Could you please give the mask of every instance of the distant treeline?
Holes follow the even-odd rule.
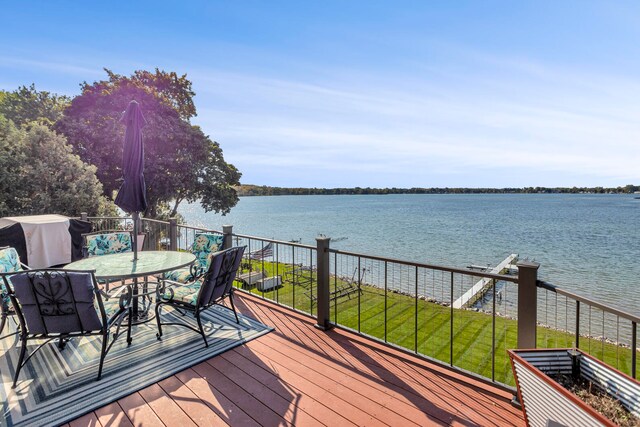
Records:
[[[597,187],[590,188],[586,187],[557,187],[553,188],[539,187],[511,188],[424,188],[417,187],[409,188],[363,188],[359,187],[349,188],[293,188],[262,186],[246,184],[235,187],[239,196],[267,196],[290,195],[329,195],[392,194],[478,194],[527,193],[596,193],[600,194],[613,193],[627,194],[640,191],[640,186],[631,185],[621,186],[613,188]]]

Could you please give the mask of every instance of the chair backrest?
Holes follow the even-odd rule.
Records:
[[[5,247],[0,249],[0,273],[8,273],[21,271],[22,269],[18,253],[13,247]]]
[[[215,253],[211,259],[211,263],[209,269],[202,280],[203,282],[200,288],[196,303],[196,307],[206,307],[211,305],[220,299],[228,295],[230,292],[246,246],[241,247],[235,247],[219,252]]]
[[[222,250],[223,246],[224,237],[221,235],[209,233],[199,233],[195,235],[194,242],[191,247],[190,252],[196,256],[196,259],[194,263],[194,267],[204,272],[208,271],[210,265],[210,261],[214,253]]]
[[[86,234],[83,235],[85,246],[85,256],[89,257],[128,252],[132,251],[132,233],[129,231],[123,231],[116,230],[112,231],[104,231]]]
[[[50,269],[42,270],[28,270],[10,274],[1,274],[23,329],[24,333],[49,335],[78,333],[79,334],[101,331],[106,323],[106,316],[103,304],[97,289],[95,278],[92,272],[82,271],[70,271]],[[97,301],[98,307],[94,306]]]
[[[18,253],[13,247],[2,247],[0,250],[0,273],[11,273],[21,271],[22,269]],[[9,299],[5,286],[3,281],[0,281],[0,303],[4,304],[8,303]]]

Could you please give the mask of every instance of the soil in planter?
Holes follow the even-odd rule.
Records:
[[[575,379],[571,376],[567,375],[555,375],[551,377],[565,388],[574,394],[584,402],[605,417],[622,427],[640,427],[640,419],[628,411],[618,400],[599,390],[588,381],[582,378]]]

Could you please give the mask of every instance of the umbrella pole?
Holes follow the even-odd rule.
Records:
[[[134,255],[133,262],[136,262],[138,258],[137,254],[138,250],[138,230],[139,216],[139,212],[134,212],[132,216],[133,216],[133,245]]]

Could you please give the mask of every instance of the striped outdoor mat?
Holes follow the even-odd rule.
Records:
[[[156,340],[156,321],[132,327],[133,344],[128,348],[125,335],[120,336],[106,357],[102,379],[96,382],[99,359],[101,338],[95,337],[76,338],[70,341],[64,350],[60,351],[55,342],[49,343],[34,356],[22,370],[16,388],[11,391],[11,386],[19,351],[16,339],[11,337],[0,340],[0,375],[2,382],[0,389],[0,401],[2,412],[0,426],[57,425],[67,422],[214,356],[267,333],[273,329],[246,317],[240,316],[240,325],[236,324],[233,313],[224,307],[213,306],[202,314],[208,336],[209,348],[205,347],[201,336],[185,328],[174,326],[163,327],[163,341]],[[171,316],[193,319],[188,315],[183,317],[168,308],[162,314],[169,322]],[[7,332],[6,326],[3,335]]]

